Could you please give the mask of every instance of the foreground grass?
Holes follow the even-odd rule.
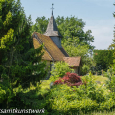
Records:
[[[115,110],[109,111],[111,112],[104,110],[106,111],[101,112],[103,111],[97,112],[96,111],[91,113],[90,115],[115,115]],[[87,115],[89,115],[88,113]]]

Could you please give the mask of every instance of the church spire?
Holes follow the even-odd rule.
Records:
[[[53,13],[53,8],[54,10],[53,5],[55,4],[52,4],[52,9],[51,7],[52,11],[52,15],[49,21],[46,32],[45,31],[44,35],[49,36],[57,36],[61,37],[61,35],[58,30],[57,25],[54,18]]]
[[[52,17],[53,15],[53,8],[54,10],[53,6],[54,4],[52,2],[52,9],[51,7],[52,11]]]

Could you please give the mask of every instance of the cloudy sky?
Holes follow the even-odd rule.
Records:
[[[39,17],[46,16],[44,17],[49,18],[51,17],[51,11],[52,3],[54,3],[54,15],[55,19],[59,14],[59,16],[70,17],[71,15],[83,20],[86,24],[84,28],[84,31],[91,30],[94,37],[94,43],[92,43],[96,48],[97,49],[107,49],[110,44],[112,43],[112,39],[114,39],[113,34],[115,22],[115,17],[114,19],[113,14],[115,11],[115,6],[113,5],[115,2],[115,0],[21,0],[22,7],[24,7],[25,12],[28,18],[29,14],[30,16],[31,14],[32,20],[34,23],[37,17]]]

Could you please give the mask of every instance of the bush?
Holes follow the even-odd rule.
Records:
[[[85,91],[75,87],[72,88],[68,86],[65,84],[63,85],[55,85],[51,90],[49,96],[49,110],[54,113],[57,114],[59,111],[61,114],[70,115],[68,114],[79,113],[80,111],[87,112],[98,108],[99,105],[98,104],[95,100],[91,100],[90,98],[86,97],[86,94],[84,93]]]
[[[106,84],[107,88],[113,92],[115,92],[115,74],[114,76],[115,73],[114,68],[115,70],[114,66],[112,69],[112,67],[108,69],[107,72],[104,72],[104,76],[108,77],[109,79],[110,80],[106,81]]]
[[[76,86],[71,87],[66,84],[64,84],[64,79],[62,78],[61,77],[58,81],[61,83],[56,83],[59,85],[54,85],[47,96],[48,102],[47,100],[48,104],[47,111],[50,111],[50,114],[54,114],[58,115],[59,114],[67,115],[74,114],[72,115],[80,114],[80,112],[86,113],[92,111],[98,110],[98,111],[102,110],[102,111],[106,110],[110,110],[114,108],[115,106],[115,93],[113,92],[108,92],[108,90],[106,88],[107,87],[100,86],[95,82],[93,76],[92,77],[90,73],[89,76],[85,76],[81,77],[83,84],[84,85],[80,85],[77,89]],[[104,93],[104,92],[106,89],[107,91],[107,93]],[[67,74],[66,73],[66,77],[63,78],[65,78],[67,77]],[[76,80],[73,76],[73,79],[71,80],[75,79]],[[66,79],[67,81],[70,79]],[[72,82],[73,84],[73,81],[69,80]],[[70,74],[68,75],[69,77],[70,75]],[[62,82],[63,80],[63,84]],[[64,85],[61,85],[62,84]]]
[[[79,76],[75,73],[73,73],[67,72],[63,78],[59,78],[59,80],[56,80],[54,83],[54,85],[61,84],[67,84],[69,86],[77,86],[77,87],[81,85],[82,84],[82,80],[81,80],[80,76]]]
[[[75,69],[71,69],[67,63],[63,62],[58,62],[54,64],[54,67],[52,67],[51,75],[50,80],[53,82],[57,80],[58,79],[60,78],[58,77],[63,77],[64,76],[66,72],[72,72],[73,74],[74,70]]]

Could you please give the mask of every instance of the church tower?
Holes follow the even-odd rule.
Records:
[[[57,46],[58,48],[62,48],[61,43],[61,35],[58,30],[55,20],[53,14],[53,8],[54,10],[53,5],[52,3],[52,15],[49,21],[46,32],[43,34],[50,37]]]

